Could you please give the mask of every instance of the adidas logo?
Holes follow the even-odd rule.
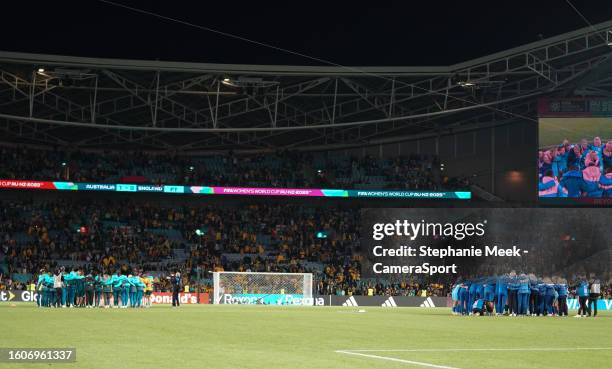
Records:
[[[355,307],[359,306],[356,301],[354,297],[355,296],[351,296],[341,305],[344,306]]]
[[[435,305],[432,300],[431,297],[427,297],[427,298],[420,306],[420,307],[431,308],[435,307]]]
[[[397,307],[397,305],[392,296],[391,296],[382,304],[380,305],[383,307]]]

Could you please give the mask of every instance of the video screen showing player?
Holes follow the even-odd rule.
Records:
[[[538,182],[539,198],[612,198],[612,118],[541,118],[539,123]]]

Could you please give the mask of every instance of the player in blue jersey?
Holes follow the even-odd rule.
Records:
[[[495,278],[487,278],[483,285],[483,297],[486,303],[489,303],[494,304],[495,302],[495,290],[496,286],[495,282]]]
[[[470,285],[469,281],[464,281],[461,285],[461,287],[459,291],[459,303],[460,311],[459,311],[461,315],[467,315],[471,306],[468,306],[469,294],[469,285]]]
[[[557,289],[558,295],[558,311],[559,309],[558,316],[567,316],[568,314],[567,298],[568,294],[568,287],[566,281],[561,278],[555,286],[556,291]]]
[[[496,285],[496,294],[497,298],[496,313],[498,315],[504,314],[508,296],[508,291],[507,284],[508,276],[504,275],[497,278]]]
[[[452,312],[455,316],[456,315],[460,313],[459,304],[459,292],[461,288],[461,283],[457,282],[453,287],[451,291],[452,308]]]
[[[543,315],[541,316],[546,315],[546,286],[544,282],[540,280],[539,280],[537,285],[538,291],[538,316]]]
[[[582,278],[579,282],[575,292],[578,297],[579,303],[579,309],[577,315],[574,317],[587,317],[588,309],[587,303],[589,295],[589,285],[585,278]]]
[[[549,278],[548,280],[547,278],[545,285],[545,298],[546,314],[549,316],[554,316],[555,314],[554,310],[555,294],[555,290],[554,285]]]
[[[485,315],[486,311],[485,303],[484,299],[480,298],[473,303],[471,310],[471,314],[474,315],[481,315],[479,316]]]
[[[526,274],[521,274],[518,279],[518,289],[517,293],[518,299],[518,314],[523,316],[528,314],[529,306],[530,289],[529,282],[529,278]]]
[[[472,280],[468,290],[468,300],[467,304],[469,311],[470,315],[472,313],[471,308],[475,301],[479,298],[478,294],[479,288],[480,290],[480,285],[476,280]]]
[[[508,292],[508,308],[510,316],[516,316],[518,312],[518,292],[519,286],[518,279],[515,273],[511,272],[509,280],[507,284]]]

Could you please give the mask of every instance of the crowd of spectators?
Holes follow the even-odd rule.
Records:
[[[426,289],[429,295],[443,294],[443,288],[411,281],[396,282],[361,280],[361,256],[359,242],[359,210],[334,207],[306,207],[298,205],[250,205],[238,207],[218,206],[213,205],[200,207],[182,206],[165,207],[146,203],[121,203],[106,201],[82,200],[77,201],[57,200],[52,202],[4,201],[0,213],[0,271],[3,277],[0,288],[23,288],[28,282],[11,280],[13,274],[28,275],[33,279],[40,269],[53,269],[59,266],[77,266],[93,271],[113,272],[118,269],[127,274],[134,268],[149,271],[157,275],[156,288],[162,290],[167,289],[165,276],[176,270],[182,270],[186,284],[211,289],[209,271],[298,272],[312,272],[315,276],[315,294],[362,294],[417,295]],[[319,231],[324,231],[326,237],[316,238]]]
[[[287,187],[301,188],[320,187],[359,188],[433,190],[455,187],[456,183],[451,179],[444,177],[438,158],[434,156],[414,154],[392,158],[383,159],[370,156],[358,157],[345,156],[331,152],[309,153],[286,151],[248,155],[231,153],[212,155],[184,155],[137,152],[133,151],[94,152],[64,149],[44,149],[24,147],[0,147],[0,154],[3,159],[0,165],[0,179],[19,179],[111,183],[145,183],[222,186]]]
[[[333,295],[353,295],[376,296],[418,296],[422,297],[429,296],[446,296],[452,285],[438,282],[425,282],[413,277],[403,278],[399,281],[387,280],[383,281],[369,280],[349,280],[340,282],[332,279],[320,280],[317,287],[317,293],[324,295],[332,294]]]
[[[41,269],[53,269],[59,266],[79,267],[98,272],[113,272],[118,269],[128,273],[135,268],[156,274],[156,289],[164,290],[169,288],[164,277],[177,270],[182,272],[185,284],[205,290],[211,290],[210,271],[295,272],[312,272],[315,277],[315,293],[345,295],[446,296],[453,280],[432,280],[407,277],[374,280],[361,277],[362,255],[360,247],[360,213],[358,209],[333,206],[316,207],[297,204],[280,204],[268,203],[233,206],[224,204],[167,206],[139,201],[102,200],[56,199],[50,202],[17,200],[0,202],[0,288],[23,288],[29,281],[12,279],[16,275],[26,275],[32,280]],[[603,283],[605,296],[612,295],[612,283]]]
[[[314,272],[321,278],[345,279],[344,274],[352,272],[351,278],[359,280],[358,243],[358,212],[334,208],[307,208],[284,205],[251,205],[240,207],[216,206],[193,207],[183,206],[163,207],[159,205],[86,200],[80,201],[56,201],[50,202],[28,202],[22,201],[2,202],[0,213],[0,267],[6,279],[15,273],[35,275],[40,269],[54,269],[59,263],[82,266],[87,269],[111,272],[118,269],[128,272],[134,267],[164,275],[175,270],[182,270],[186,278],[194,284],[207,279],[209,271]],[[316,238],[317,231],[325,230],[326,238]]]

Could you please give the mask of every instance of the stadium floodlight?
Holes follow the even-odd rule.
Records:
[[[213,272],[213,304],[220,304],[267,305],[298,306],[313,305],[313,277],[311,273],[291,273],[227,272]]]
[[[227,77],[226,77],[222,79],[221,83],[222,83],[227,86],[234,87],[239,87],[239,85],[235,83],[234,82],[231,78]]]
[[[471,87],[475,86],[475,83],[470,81],[459,81],[458,84],[459,86],[466,87]]]
[[[224,77],[221,81],[224,85],[239,88],[237,87],[245,88],[249,87],[254,88],[263,88],[275,86],[279,85],[279,81],[264,80],[263,78],[255,77],[248,77],[242,76],[237,78]]]

